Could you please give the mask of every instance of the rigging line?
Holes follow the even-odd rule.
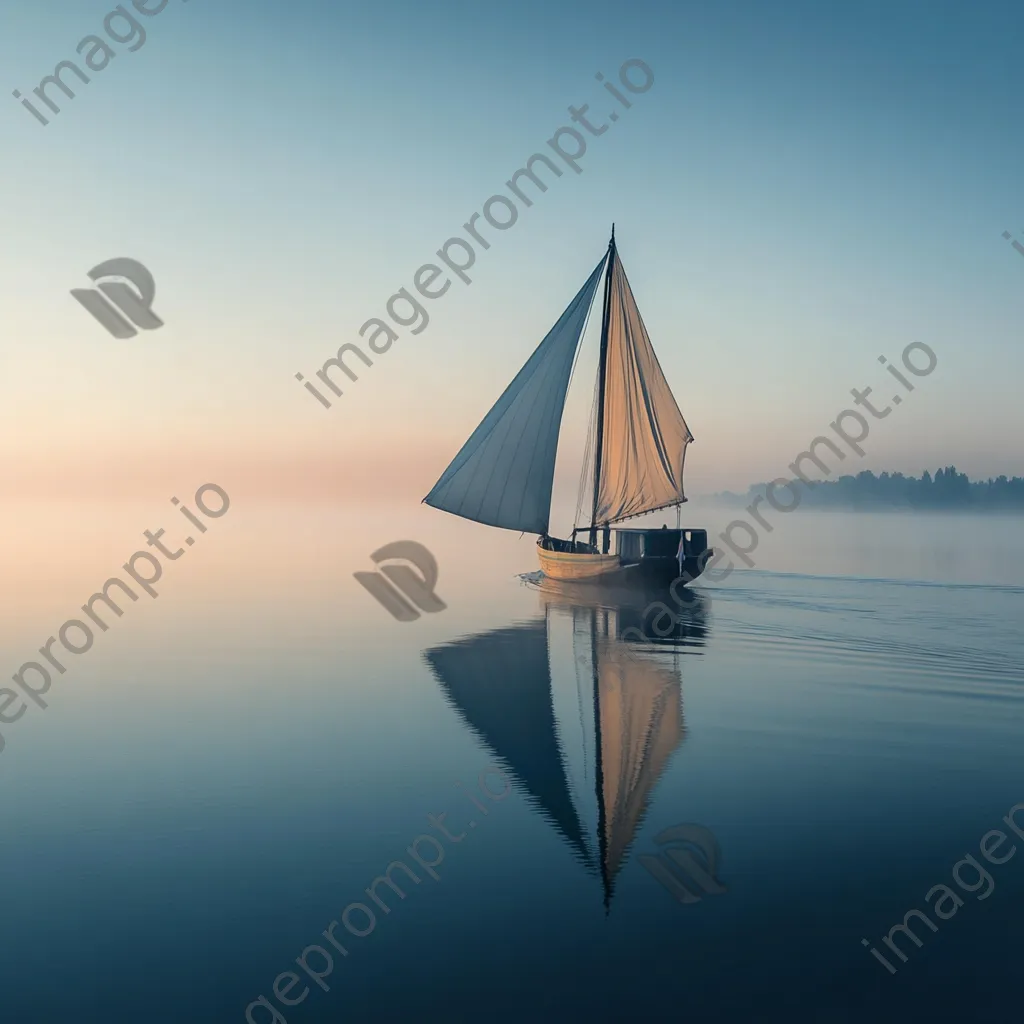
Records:
[[[588,477],[587,468],[592,457],[598,384],[595,379],[592,391],[592,399],[587,421],[588,426],[583,456],[577,488],[577,502],[573,522],[574,529],[579,520],[584,502],[586,498],[586,488]]]
[[[613,227],[613,235],[609,244],[607,262],[605,270],[601,338],[598,376],[599,388],[599,396],[597,410],[596,446],[594,464],[594,478],[590,524],[590,540],[592,545],[597,545],[597,524],[602,465],[604,461],[604,436],[606,432],[605,419],[607,400],[607,377],[609,334],[611,322],[613,279],[617,266]]]
[[[574,377],[583,345],[583,341],[593,308],[597,292],[596,286],[587,309],[583,323],[578,335],[572,363],[563,399],[562,411],[564,415],[565,405]],[[556,465],[558,448],[561,432],[561,419],[560,417],[558,434],[556,438]],[[547,534],[550,530],[550,508],[551,500],[549,496],[548,525]],[[605,264],[603,259],[595,270],[596,274]],[[553,495],[554,476],[552,482],[552,493]]]
[[[571,387],[583,347],[583,340],[596,299],[598,289],[595,288],[595,292],[588,310],[580,336],[570,373],[569,383],[567,387],[567,394]],[[583,483],[585,468],[588,462],[591,448],[591,430],[589,427],[584,452],[583,467],[578,488],[577,505],[573,519],[573,528],[575,528],[580,512],[582,497],[580,493]],[[607,252],[599,267],[603,267],[608,257]]]
[[[593,485],[589,495],[591,499],[590,530],[592,534],[596,526],[596,504],[599,498],[600,464],[603,459],[603,445],[605,430],[603,416],[606,399],[604,392],[607,381],[610,318],[616,284],[614,279],[621,269],[621,260],[617,258],[613,225],[611,238],[606,257],[602,305],[601,356],[595,388],[595,395],[578,493],[577,506],[574,516],[573,533],[577,531],[577,523],[583,511],[583,504],[587,495],[587,471],[593,451]]]
[[[600,382],[598,378],[595,382],[586,443],[578,488],[577,506],[574,515],[573,525],[574,531],[581,516],[588,493],[587,488],[593,476],[588,470],[594,450],[594,436],[596,432],[596,413],[600,390]]]
[[[658,511],[678,505],[689,501],[685,498],[677,498],[658,506],[638,512],[631,513],[628,515],[621,516],[608,520],[609,524],[622,522],[645,515],[652,512]]]

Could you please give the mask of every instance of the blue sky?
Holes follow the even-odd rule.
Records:
[[[1011,4],[897,3],[555,4],[286,4],[247,0],[170,0],[135,53],[115,44],[116,58],[45,129],[10,98],[0,109],[4,243],[0,279],[0,454],[24,489],[123,475],[127,489],[155,487],[174,465],[243,464],[253,482],[291,472],[295,485],[326,475],[398,493],[427,490],[587,277],[616,222],[621,255],[662,364],[697,439],[687,465],[691,493],[774,477],[850,400],[850,387],[889,387],[876,356],[897,360],[906,343],[923,340],[938,353],[939,367],[893,415],[875,428],[860,467],[914,472],[952,461],[972,475],[1023,473],[1020,327],[1024,319],[1024,261],[1000,236],[1008,228],[1024,240],[1023,143],[1019,129],[1023,11]],[[330,411],[318,406],[292,377],[316,371],[450,237],[583,102],[600,119],[615,103],[593,78],[635,56],[651,66],[656,82],[602,137],[591,139],[580,176],[566,173],[479,257],[471,287],[457,283],[430,307],[430,327],[399,340]],[[115,6],[90,0],[14,1],[0,13],[0,61],[10,89],[28,94]],[[162,330],[123,342],[109,338],[68,295],[95,263],[120,255],[141,259],[155,274]],[[566,414],[570,443],[590,401],[589,379]]]

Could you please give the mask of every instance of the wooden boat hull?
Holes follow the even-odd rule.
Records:
[[[587,553],[553,551],[543,548],[538,542],[538,552],[541,570],[547,578],[564,581],[581,581],[592,580],[603,577],[620,569],[621,565],[619,556]]]

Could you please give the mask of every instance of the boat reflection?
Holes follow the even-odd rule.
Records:
[[[706,599],[695,592],[672,606],[676,623],[669,637],[645,631],[652,617],[651,603],[635,593],[622,597],[585,585],[542,583],[536,586],[543,612],[537,619],[465,638],[429,650],[425,655],[447,698],[474,732],[509,769],[582,864],[601,878],[605,907],[609,909],[616,880],[648,808],[655,786],[685,735],[680,657],[702,653],[708,632]],[[653,638],[641,644],[628,642],[641,634]]]

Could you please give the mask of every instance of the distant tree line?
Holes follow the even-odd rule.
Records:
[[[869,471],[831,481],[817,481],[807,487],[797,484],[801,493],[801,508],[887,509],[898,508],[925,509],[973,509],[981,511],[1024,510],[1024,478],[1002,476],[984,481],[970,481],[967,475],[950,466],[937,470],[933,477],[927,470],[920,478],[885,472],[877,476]],[[762,483],[751,488],[745,502],[757,494],[764,494],[766,485]],[[734,500],[737,496],[728,492],[720,497]]]

